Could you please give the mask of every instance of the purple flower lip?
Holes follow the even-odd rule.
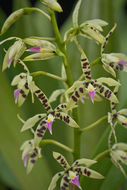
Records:
[[[35,46],[35,47],[28,49],[25,51],[36,52],[40,53],[41,51],[41,50],[40,46]]]
[[[29,154],[26,154],[23,159],[24,165],[25,168],[27,164],[27,160],[29,156]]]
[[[71,181],[71,183],[72,183],[77,186],[77,187],[81,189],[81,187],[79,181],[79,176],[74,177]]]
[[[96,92],[94,91],[88,91],[89,94],[92,101],[93,103],[94,101],[94,96]]]
[[[52,135],[52,127],[53,121],[49,121],[51,122],[47,122],[46,125],[51,135]]]
[[[14,91],[14,95],[15,103],[17,103],[19,92],[20,94],[21,89],[19,88],[15,90]]]
[[[10,67],[12,62],[14,58],[14,56],[9,59],[8,60],[8,67]]]
[[[127,62],[123,60],[119,60],[119,64],[121,64],[127,66]]]

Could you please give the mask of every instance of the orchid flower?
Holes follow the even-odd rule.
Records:
[[[104,65],[104,69],[108,72],[114,76],[115,76],[114,72],[112,72],[112,70],[117,71],[123,71],[127,72],[127,56],[123,54],[119,53],[112,53],[108,54],[103,54],[102,57],[102,62]]]
[[[44,40],[37,39],[31,38],[25,38],[23,41],[27,44],[33,46],[33,47],[26,50],[27,51],[31,52],[35,52],[37,53],[28,56],[24,58],[24,61],[28,61],[41,60],[49,59],[55,56],[56,54],[56,48],[54,44],[48,41]]]
[[[122,166],[121,165],[122,162],[123,164],[127,165],[127,144],[123,143],[116,143],[118,144],[114,144],[111,149],[110,154],[112,161],[115,165],[115,166],[119,168],[123,174],[124,175],[126,176],[126,174]]]
[[[18,104],[20,107],[24,102],[30,90],[33,95],[32,90],[32,86],[31,88],[32,81],[32,77],[30,76],[26,73],[20,73],[20,74],[15,76],[11,84],[13,86],[17,85],[17,89],[15,90],[14,91],[14,95],[15,103],[19,103]]]
[[[92,166],[91,165],[96,163],[96,161],[94,160],[86,159],[84,158],[77,160],[70,166],[66,160],[64,156],[59,153],[55,152],[53,152],[53,156],[56,160],[64,169],[64,171],[62,171],[56,174],[55,175],[52,179],[52,180],[48,188],[48,190],[52,190],[55,189],[56,185],[56,183],[58,180],[58,179],[62,177],[60,185],[60,189],[67,190],[69,190],[69,184],[71,184],[71,183],[78,187],[80,189],[82,189],[79,180],[79,176],[82,175],[92,178],[99,179],[103,179],[103,176],[97,172],[88,168],[88,166]],[[85,165],[85,167],[83,166],[80,165]]]
[[[117,105],[118,101],[118,100],[114,93],[106,86],[102,84],[104,83],[109,86],[120,86],[120,83],[115,80],[111,78],[107,78],[103,77],[96,79],[92,79],[91,72],[90,64],[85,54],[82,54],[81,57],[81,63],[82,69],[85,79],[86,80],[80,81],[78,86],[74,91],[69,100],[67,104],[67,108],[68,108],[75,105],[78,101],[79,100],[86,95],[87,92],[89,94],[92,101],[93,102],[94,102],[94,98],[96,94],[96,92],[100,95],[112,102],[116,103]]]
[[[15,42],[7,51],[4,58],[2,70],[4,71],[5,69],[10,67],[13,60],[14,60],[14,66],[15,66],[18,60],[22,55],[26,49],[25,43],[21,40],[19,40]]]
[[[34,134],[34,142],[37,144],[39,144],[42,139],[43,138],[45,133],[48,128],[49,131],[51,135],[52,133],[52,126],[55,119],[58,119],[64,121],[68,126],[76,128],[80,127],[78,125],[67,113],[63,112],[65,110],[66,106],[67,105],[61,104],[60,105],[56,107],[53,111],[45,114],[38,114],[28,119],[24,124],[21,130],[21,132],[22,132],[29,129],[33,128],[35,124],[39,121],[40,121],[40,122],[37,127]]]
[[[28,140],[24,142],[20,149],[22,152],[22,159],[24,163],[24,166],[27,167],[27,173],[30,173],[35,163],[38,158],[41,158],[41,150],[37,145],[36,147],[33,139],[32,140]]]

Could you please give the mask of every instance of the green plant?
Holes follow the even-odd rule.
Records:
[[[55,175],[49,187],[50,190],[54,188],[59,177],[63,176],[61,183],[61,189],[68,189],[70,184],[70,189],[74,189],[73,184],[81,189],[82,184],[79,184],[79,175],[83,175],[95,178],[103,178],[102,175],[89,168],[97,160],[101,157],[107,155],[111,157],[113,163],[121,170],[124,175],[126,175],[122,167],[120,162],[126,164],[127,155],[125,151],[127,147],[125,143],[119,143],[117,139],[115,128],[116,124],[119,123],[126,128],[127,122],[126,120],[127,110],[123,109],[118,112],[115,107],[118,102],[118,100],[116,96],[120,86],[120,82],[108,77],[103,77],[95,79],[91,76],[91,70],[94,65],[102,65],[104,69],[116,78],[116,74],[115,70],[127,71],[127,58],[124,54],[116,53],[112,53],[108,54],[103,52],[110,36],[116,27],[116,24],[105,37],[102,34],[102,27],[107,25],[107,22],[99,19],[95,19],[87,21],[79,25],[78,22],[78,16],[81,0],[78,1],[73,14],[73,27],[66,32],[63,39],[62,39],[58,28],[54,11],[62,12],[61,6],[54,0],[45,0],[41,2],[48,8],[49,15],[41,10],[36,8],[23,8],[13,13],[5,22],[0,33],[4,34],[11,24],[24,15],[30,14],[35,11],[39,12],[51,21],[55,34],[55,38],[47,37],[38,37],[34,36],[23,39],[16,37],[11,37],[1,42],[1,44],[9,40],[17,40],[6,52],[3,63],[3,70],[11,66],[12,60],[15,66],[20,63],[23,66],[24,72],[14,77],[11,85],[17,85],[17,88],[14,93],[15,102],[20,106],[23,104],[29,92],[31,92],[32,98],[32,102],[34,102],[34,94],[39,99],[46,111],[46,113],[36,115],[26,121],[20,120],[24,123],[21,132],[30,129],[33,134],[33,139],[27,141],[22,145],[21,150],[23,151],[22,158],[29,174],[36,160],[41,157],[41,148],[47,144],[54,144],[73,154],[74,163],[70,166],[62,155],[58,153],[53,153],[53,155],[58,162],[64,167],[64,172],[61,172]],[[97,125],[107,119],[111,127],[109,137],[108,144],[109,148],[95,157],[93,160],[85,159],[80,159],[80,144],[81,134]],[[90,98],[92,102],[97,101],[103,101],[103,98],[109,100],[111,105],[111,112],[86,128],[79,127],[78,108],[78,101],[84,102],[86,98]],[[52,125],[55,119],[58,119],[63,121],[69,126],[74,128],[74,148],[72,149],[52,139],[43,139],[45,133],[48,128],[52,135]],[[44,71],[39,71],[31,73],[24,62],[27,61],[34,61],[50,59],[58,55],[62,60],[63,63],[62,68],[62,76],[60,77]],[[77,81],[73,81],[72,73],[68,61],[68,56],[66,50],[66,46],[71,41],[73,41],[81,55],[81,61],[82,74]],[[58,89],[53,92],[49,98],[42,92],[34,82],[34,78],[41,75],[45,75],[60,81],[64,84],[64,89]],[[101,45],[100,57],[90,63],[85,53],[78,40],[78,36],[89,38]],[[51,103],[59,96],[61,96],[59,105],[52,109]],[[36,53],[27,56],[23,59],[20,57],[27,51]],[[34,128],[34,125],[39,122],[40,121],[39,125]],[[32,48],[27,49],[27,46],[32,46]],[[85,167],[79,165],[81,164],[85,165]],[[107,88],[107,85],[112,88]]]

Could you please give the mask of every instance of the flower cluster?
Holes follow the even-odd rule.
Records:
[[[70,166],[64,157],[64,156],[59,153],[55,152],[53,152],[53,156],[56,160],[64,169],[64,171],[62,171],[56,174],[55,175],[52,179],[52,180],[48,188],[48,190],[52,190],[56,187],[56,183],[60,177],[62,177],[60,185],[60,189],[63,190],[69,190],[69,184],[71,183],[78,187],[78,188],[82,189],[79,182],[79,176],[81,175],[86,176],[92,178],[99,179],[103,179],[104,177],[100,174],[94,170],[87,168],[93,164],[97,163],[96,162],[95,160],[86,159],[84,158],[77,160]],[[81,165],[85,165],[85,167],[83,166]]]

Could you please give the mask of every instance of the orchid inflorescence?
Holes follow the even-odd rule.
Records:
[[[103,99],[107,99],[110,103],[111,107],[111,112],[108,113],[108,122],[111,127],[108,144],[109,146],[109,150],[112,162],[125,174],[125,172],[122,167],[121,163],[127,164],[127,153],[123,150],[127,150],[127,146],[125,143],[117,142],[117,138],[115,128],[116,124],[118,123],[127,129],[127,109],[121,109],[120,111],[116,111],[116,106],[119,102],[117,96],[118,91],[120,86],[120,82],[112,78],[108,77],[93,78],[91,71],[93,66],[89,61],[84,51],[78,41],[78,35],[92,40],[101,45],[101,49],[100,51],[101,57],[97,63],[101,63],[104,69],[115,78],[116,76],[116,71],[123,71],[127,72],[127,56],[120,53],[106,53],[104,52],[110,36],[116,28],[116,23],[106,36],[103,36],[103,27],[107,25],[108,23],[100,19],[89,20],[79,25],[78,22],[78,15],[81,3],[81,0],[78,1],[74,10],[72,18],[73,23],[73,27],[66,32],[64,36],[64,41],[61,43],[58,36],[58,32],[55,28],[54,23],[54,11],[62,12],[62,8],[56,0],[41,0],[44,6],[46,6],[49,12],[49,15],[41,10],[34,8],[23,8],[14,12],[7,19],[2,27],[1,34],[4,34],[11,25],[22,16],[25,15],[30,14],[35,11],[39,12],[45,16],[51,21],[55,31],[56,36],[55,43],[51,42],[52,38],[43,38],[34,36],[23,39],[16,37],[9,38],[1,42],[0,45],[9,40],[16,40],[13,44],[6,52],[3,63],[3,71],[8,68],[10,68],[13,62],[14,67],[18,64],[22,65],[24,70],[23,72],[15,76],[10,85],[18,87],[14,91],[14,98],[16,103],[21,107],[30,91],[33,104],[35,95],[45,109],[45,113],[39,113],[25,121],[21,130],[22,133],[27,130],[31,130],[33,134],[33,139],[25,141],[21,147],[22,155],[22,159],[26,168],[27,166],[27,174],[31,171],[37,159],[41,157],[41,145],[47,129],[48,129],[51,135],[53,134],[52,126],[55,126],[55,120],[57,119],[63,121],[67,125],[77,130],[81,133],[80,127],[72,113],[78,106],[78,101],[85,103],[85,99],[90,99],[94,104],[94,101],[103,101]],[[47,76],[63,81],[67,89],[58,89],[53,92],[49,98],[45,94],[34,82],[34,75],[38,75],[38,73],[31,73],[24,61],[34,61],[51,59],[56,56],[60,56],[63,60],[64,76],[60,77],[44,72]],[[97,172],[88,168],[97,161],[83,158],[76,159],[72,165],[70,166],[64,157],[59,153],[54,152],[53,156],[64,169],[64,171],[58,173],[54,176],[48,189],[51,190],[55,188],[57,180],[62,177],[60,188],[62,190],[69,190],[69,184],[73,184],[82,190],[78,176],[82,175],[93,178],[101,179],[103,176]],[[81,55],[80,63],[82,70],[82,76],[77,80],[71,83],[71,76],[69,73],[66,61],[66,44],[70,41],[74,41]],[[61,103],[53,109],[51,103],[56,100],[59,95]],[[30,51],[32,54],[27,56],[22,60],[22,55]],[[63,145],[62,148],[67,149]],[[73,154],[76,152],[73,149]],[[111,86],[113,90],[110,89]]]

